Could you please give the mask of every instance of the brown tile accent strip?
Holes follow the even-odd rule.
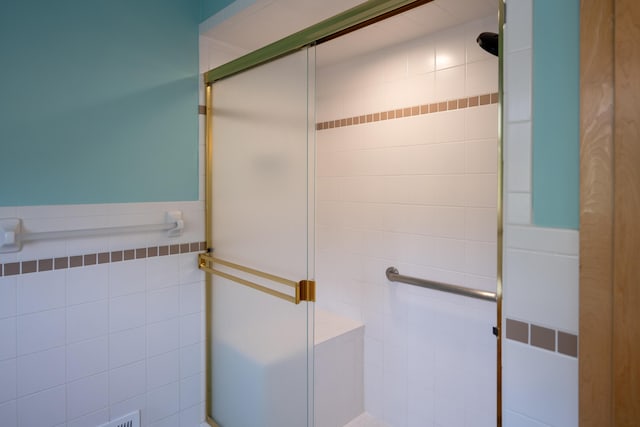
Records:
[[[10,263],[4,264],[4,276],[20,275],[20,263],[18,262],[12,262],[14,263]]]
[[[555,352],[572,357],[578,357],[578,336],[573,334],[533,324],[529,324],[525,322],[507,318],[506,321],[506,338],[536,347]],[[524,331],[528,331],[530,327],[530,341],[523,340]],[[556,344],[556,335],[557,337],[557,347]]]
[[[50,259],[42,259],[38,261],[38,271],[40,272],[49,271],[53,269],[53,259],[49,258]]]
[[[558,352],[569,356],[576,357],[578,356],[578,337],[575,335],[560,331],[557,331],[558,337],[558,343],[557,350]]]
[[[86,254],[88,255],[84,255],[84,264],[85,266],[94,265],[97,263],[97,254]]]
[[[4,264],[4,276],[20,275],[20,263],[18,262],[14,262],[10,263]]]
[[[81,256],[73,256],[69,257],[69,267],[72,268],[79,267],[83,266],[83,257]]]
[[[206,115],[206,106],[204,105],[199,105],[198,108],[198,114],[201,115]]]
[[[110,263],[110,254],[107,252],[102,252],[104,253],[99,253],[97,254],[97,258],[98,264]]]
[[[22,264],[22,274],[37,272],[37,261],[33,260],[34,261],[23,261]]]
[[[529,326],[527,323],[511,319],[506,319],[506,336],[507,338],[527,344],[529,343]]]
[[[531,345],[537,347],[543,348],[551,351],[555,351],[556,345],[556,335],[555,330],[540,326],[531,324]]]
[[[434,113],[474,107],[498,103],[499,97],[499,93],[490,93],[457,99],[440,101],[436,103],[405,107],[393,110],[369,113],[364,115],[343,118],[322,122],[316,123],[316,130],[323,130],[356,125],[384,120],[389,120],[418,115],[430,114]]]
[[[0,264],[0,276],[10,276],[56,270],[111,263],[162,255],[199,252],[206,250],[206,242],[190,242],[165,246],[122,250],[110,252],[93,253],[66,257],[48,258],[37,260],[29,260]]]

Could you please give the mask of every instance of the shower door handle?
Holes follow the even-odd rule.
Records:
[[[302,280],[298,282],[277,276],[251,268],[217,258],[206,253],[199,254],[198,263],[200,269],[211,274],[227,279],[239,284],[296,304],[298,304],[303,301],[315,302],[315,281],[311,280]],[[294,293],[290,294],[276,290],[243,277],[239,277],[235,272],[239,272],[245,276],[249,275],[292,288]],[[219,265],[235,271],[234,274],[219,269],[215,265]]]

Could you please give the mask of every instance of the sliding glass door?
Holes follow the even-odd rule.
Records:
[[[314,49],[310,47],[214,83],[211,89],[211,161],[209,209],[211,252],[201,258],[201,266],[207,271],[208,323],[208,357],[207,402],[209,423],[223,427],[261,426],[286,427],[305,427],[313,417],[312,399],[313,359],[313,284],[314,176]]]

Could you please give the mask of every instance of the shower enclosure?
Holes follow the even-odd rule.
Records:
[[[394,41],[401,47],[387,49],[390,55],[406,54],[420,63],[418,72],[396,86],[387,79],[373,90],[362,83],[372,76],[402,70],[402,61],[384,59],[375,66],[384,48],[353,54],[342,48],[321,50],[355,28],[355,45],[369,38],[366,25],[391,20],[405,11],[424,4],[425,12],[412,16],[436,20],[439,6],[449,1],[462,7],[464,0],[370,0],[337,16],[205,73],[207,106],[206,165],[207,253],[200,255],[200,268],[207,272],[206,298],[207,310],[207,420],[211,426],[312,426],[319,421],[314,412],[314,312],[317,307],[364,323],[364,379],[366,408],[392,426],[420,425],[437,410],[444,425],[500,425],[500,344],[491,333],[491,325],[500,330],[500,245],[495,224],[501,222],[498,59],[480,50],[474,41],[480,31],[497,31],[497,19],[461,21],[432,37],[419,33]],[[486,301],[468,301],[388,281],[384,271],[395,265],[403,274],[479,288]],[[495,83],[484,85],[474,73],[489,75],[495,70]],[[392,105],[381,101],[382,92],[392,95]],[[371,67],[363,80],[359,71],[364,63]],[[442,79],[448,87],[436,87],[436,79]],[[424,64],[427,51],[433,67]],[[451,47],[453,55],[441,54]]]

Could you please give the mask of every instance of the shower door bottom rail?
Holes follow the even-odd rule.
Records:
[[[436,290],[482,300],[495,302],[497,301],[497,297],[496,293],[477,289],[469,288],[461,286],[407,276],[399,274],[399,270],[392,266],[387,268],[385,273],[388,280],[394,282],[399,282],[420,287]]]
[[[302,280],[298,282],[277,276],[238,264],[227,261],[214,257],[207,253],[200,253],[198,260],[199,268],[204,271],[256,290],[276,297],[295,304],[298,304],[303,301],[315,302],[315,281],[311,280]],[[230,273],[222,271],[214,266],[217,264],[228,268],[290,287],[295,291],[292,295],[254,282]]]

